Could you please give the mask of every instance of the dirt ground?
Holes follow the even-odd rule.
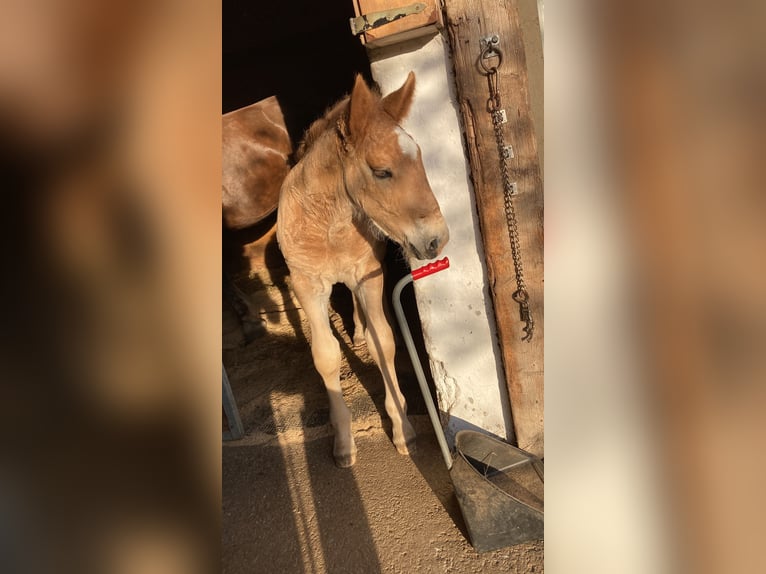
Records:
[[[257,242],[240,238],[246,262],[237,283],[249,297],[254,311],[264,319],[266,333],[246,346],[234,312],[223,302],[223,358],[245,429],[244,438],[223,443],[223,524],[222,561],[224,573],[332,573],[417,572],[543,573],[543,542],[530,543],[478,555],[467,541],[465,526],[406,353],[397,344],[397,370],[418,437],[418,452],[412,457],[399,455],[390,440],[390,424],[383,407],[384,391],[381,376],[364,345],[353,348],[350,294],[339,288],[332,298],[331,322],[340,341],[343,358],[341,378],[345,399],[353,414],[353,430],[358,449],[357,464],[351,469],[337,469],[332,459],[332,432],[324,387],[313,366],[308,343],[310,336],[307,324],[289,289],[289,278],[270,229]],[[398,276],[407,271],[400,267],[391,273]]]

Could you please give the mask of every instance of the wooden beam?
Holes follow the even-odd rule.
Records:
[[[436,0],[419,0],[427,6],[422,12],[409,15],[360,34],[360,40],[369,48],[376,48],[434,33],[443,26],[441,9]],[[413,4],[413,0],[354,0],[354,9],[356,17],[380,11],[404,7]]]
[[[458,99],[463,119],[490,285],[518,447],[544,457],[544,388],[543,343],[544,337],[543,276],[543,190],[533,122],[529,101],[525,54],[516,2],[512,0],[445,0],[447,26],[454,55]],[[513,199],[519,224],[521,251],[535,329],[533,342],[523,342],[518,304],[511,297],[517,288],[504,206],[500,162],[490,114],[487,110],[488,84],[478,65],[481,52],[480,39],[498,33],[503,58],[498,70],[498,87],[508,119],[504,132],[506,143],[512,145],[514,157],[509,161],[511,179],[516,183],[517,192]]]

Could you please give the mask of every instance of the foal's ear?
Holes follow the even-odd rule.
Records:
[[[359,140],[363,138],[368,121],[375,103],[375,97],[372,93],[361,75],[357,75],[353,89],[350,97],[349,124],[349,131],[353,139]]]
[[[410,71],[407,78],[402,87],[388,95],[382,99],[382,108],[399,124],[407,115],[410,109],[414,95],[415,85],[415,77],[414,72]]]

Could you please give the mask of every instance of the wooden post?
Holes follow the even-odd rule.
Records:
[[[543,354],[544,326],[543,291],[543,190],[527,85],[526,61],[517,8],[515,0],[445,0],[447,26],[453,51],[459,105],[462,113],[492,296],[518,446],[539,456],[544,456],[544,377]],[[498,70],[498,88],[508,121],[504,126],[506,143],[513,146],[513,158],[509,160],[511,180],[516,183],[517,192],[513,199],[519,225],[521,252],[535,327],[532,343],[521,341],[523,324],[519,320],[519,308],[512,295],[516,289],[515,274],[503,200],[503,187],[497,146],[487,102],[489,95],[487,79],[480,71],[481,38],[498,34],[503,58]]]

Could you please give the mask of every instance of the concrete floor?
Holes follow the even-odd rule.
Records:
[[[357,464],[350,469],[337,469],[331,457],[332,439],[329,435],[309,442],[285,441],[275,446],[228,443],[223,452],[223,573],[408,573],[412,572],[505,573],[543,573],[543,542],[531,543],[478,555],[467,541],[463,520],[433,434],[428,432],[426,416],[414,417],[419,435],[419,452],[411,458],[399,455],[382,429],[374,428],[356,435],[359,452]]]

